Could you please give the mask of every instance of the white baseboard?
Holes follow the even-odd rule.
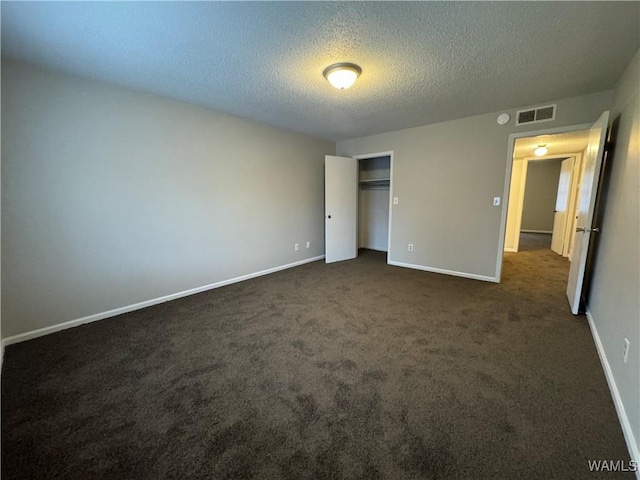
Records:
[[[547,234],[551,234],[554,232],[550,231],[540,230],[535,230],[521,229],[520,232],[523,233],[532,233]]]
[[[478,280],[490,282],[495,283],[499,283],[499,280],[495,277],[491,277],[487,276],[455,271],[424,266],[393,261],[389,260],[388,264],[401,267],[408,268],[442,274]]]
[[[629,452],[632,460],[640,465],[640,448],[635,438],[623,403],[603,346],[601,341],[591,312],[587,310],[586,315],[596,347],[615,406]],[[640,479],[640,471],[636,471],[636,478]]]
[[[321,255],[292,263],[249,274],[176,293],[100,313],[65,322],[47,327],[12,336],[2,339],[2,346],[3,352],[5,346],[39,337],[59,331],[119,315],[162,303],[192,295],[235,283],[283,270],[324,259],[325,255]]]

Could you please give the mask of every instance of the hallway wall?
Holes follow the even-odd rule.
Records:
[[[521,231],[540,232],[548,233],[553,232],[554,214],[562,159],[549,159],[532,161],[528,162],[524,201],[522,215]]]
[[[604,357],[605,371],[609,370],[609,378],[613,393],[618,395],[618,409],[627,435],[627,439],[636,461],[640,462],[640,349],[640,134],[640,49],[627,68],[617,87],[611,118],[617,129],[617,135],[613,138],[614,154],[609,160],[610,172],[609,184],[605,192],[603,218],[592,283],[587,309]],[[631,342],[628,358],[625,364],[622,354],[625,337]]]

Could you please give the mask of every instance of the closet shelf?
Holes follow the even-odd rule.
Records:
[[[380,178],[378,179],[374,179],[360,180],[358,184],[362,187],[389,187],[390,185],[390,178]]]

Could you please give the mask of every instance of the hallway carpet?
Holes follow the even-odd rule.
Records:
[[[6,351],[2,380],[2,479],[14,479],[510,479],[561,479],[634,478],[632,474],[590,474],[588,459],[630,460],[599,359],[585,317],[570,315],[564,292],[569,262],[548,250],[533,249],[506,255],[501,285],[387,266],[384,254],[364,250],[357,259],[330,265],[317,262],[11,346]]]

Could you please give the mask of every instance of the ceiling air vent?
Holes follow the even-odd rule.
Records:
[[[540,107],[532,109],[518,111],[516,115],[516,125],[521,125],[526,124],[537,123],[554,120],[556,112],[556,105],[549,105]]]

